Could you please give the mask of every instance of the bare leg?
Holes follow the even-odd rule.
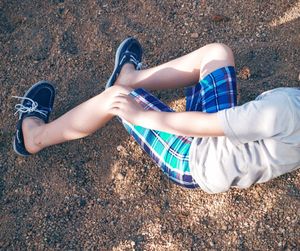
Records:
[[[136,71],[132,65],[128,64],[124,66],[116,82],[116,85],[130,86],[132,88],[144,88],[150,90],[168,89],[184,87],[195,84],[203,77],[216,69],[226,66],[234,66],[234,58],[231,49],[227,46],[223,44],[213,43],[205,46],[184,56],[158,66],[146,70]]]
[[[113,86],[100,94],[90,99],[69,111],[57,119],[47,124],[40,120],[32,117],[27,118],[23,120],[22,129],[26,150],[31,153],[35,153],[48,146],[58,144],[66,141],[84,137],[92,133],[103,126],[106,123],[114,116],[109,113],[110,96],[111,97],[120,93],[128,94],[131,90],[129,87]]]
[[[136,71],[132,65],[128,64],[124,66],[114,86],[76,107],[57,119],[45,125],[41,120],[33,118],[24,119],[22,127],[25,145],[26,149],[31,153],[35,153],[48,146],[58,144],[66,141],[85,137],[100,128],[113,117],[108,110],[111,96],[120,93],[128,94],[134,88],[142,87],[148,89],[165,89],[189,86],[198,82],[200,78],[218,68],[225,66],[234,65],[234,60],[230,48],[222,44],[210,44],[184,56],[156,67],[141,71]]]

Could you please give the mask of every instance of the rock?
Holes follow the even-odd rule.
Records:
[[[159,206],[158,205],[154,205],[153,208],[153,210],[157,213],[159,213],[161,210]]]
[[[117,146],[117,151],[119,151],[119,152],[123,150],[125,148],[121,145]]]
[[[123,180],[125,178],[123,174],[119,173],[116,175],[116,179],[121,180]]]
[[[199,34],[197,33],[191,33],[191,38],[198,38],[199,36]]]
[[[87,202],[84,198],[80,198],[79,202],[79,206],[82,207],[84,207],[87,203]]]
[[[264,229],[262,228],[258,228],[258,232],[261,233],[265,232],[264,231]]]
[[[64,12],[64,8],[59,8],[58,11],[58,12],[61,16]]]
[[[230,18],[220,14],[216,14],[211,16],[211,20],[215,22],[224,22],[222,21],[226,22],[230,20]]]
[[[245,66],[240,70],[239,74],[238,72],[238,77],[243,80],[246,80],[250,78],[251,74],[249,67]]]

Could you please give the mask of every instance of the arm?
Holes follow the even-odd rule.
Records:
[[[159,130],[179,135],[186,136],[193,136],[197,137],[210,136],[223,136],[224,132],[216,113],[190,112],[164,112],[149,110],[151,111],[146,111],[137,103],[130,97],[126,95],[122,96],[115,97],[115,98],[112,104],[111,109],[112,114],[119,116],[123,118],[129,122],[146,128],[150,128],[155,130]]]
[[[144,127],[167,132],[179,135],[188,136],[200,137],[207,136],[223,136],[224,132],[222,128],[216,113],[191,112],[168,112],[148,111],[144,111],[141,115],[139,119],[137,119],[137,124]]]

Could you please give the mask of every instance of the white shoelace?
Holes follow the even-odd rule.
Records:
[[[11,97],[23,100],[26,100],[31,102],[31,107],[25,106],[22,104],[17,104],[16,103],[15,108],[17,111],[13,114],[17,114],[17,113],[21,114],[25,113],[36,112],[41,114],[47,117],[47,113],[46,111],[37,109],[38,105],[38,103],[31,99],[26,97],[13,96]]]
[[[129,57],[129,61],[133,63],[135,66],[136,64],[136,70],[141,70],[142,68],[142,63],[136,60],[136,59],[133,55],[129,55],[130,59]],[[121,65],[123,60],[124,61],[128,55],[124,55],[122,59],[121,58],[120,63]]]
[[[137,70],[141,70],[142,68],[142,63],[138,63],[137,66]]]
[[[136,69],[139,70],[141,70],[142,66],[142,63],[137,61],[135,57],[131,55],[130,56],[130,61],[131,61],[136,65]]]

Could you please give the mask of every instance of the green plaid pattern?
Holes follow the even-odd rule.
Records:
[[[189,188],[195,188],[199,187],[191,175],[189,164],[189,152],[193,138],[189,137],[180,136],[131,124],[124,120],[121,120],[126,129],[135,139],[145,152],[147,152],[167,176],[171,180],[177,184]],[[236,104],[236,78],[234,68],[230,66],[218,69],[205,77],[197,85],[186,88],[186,111],[192,111],[216,112],[219,110],[230,108]],[[129,94],[132,97],[146,110],[152,110],[168,112],[175,112],[157,98],[145,90],[140,88],[133,91]]]

